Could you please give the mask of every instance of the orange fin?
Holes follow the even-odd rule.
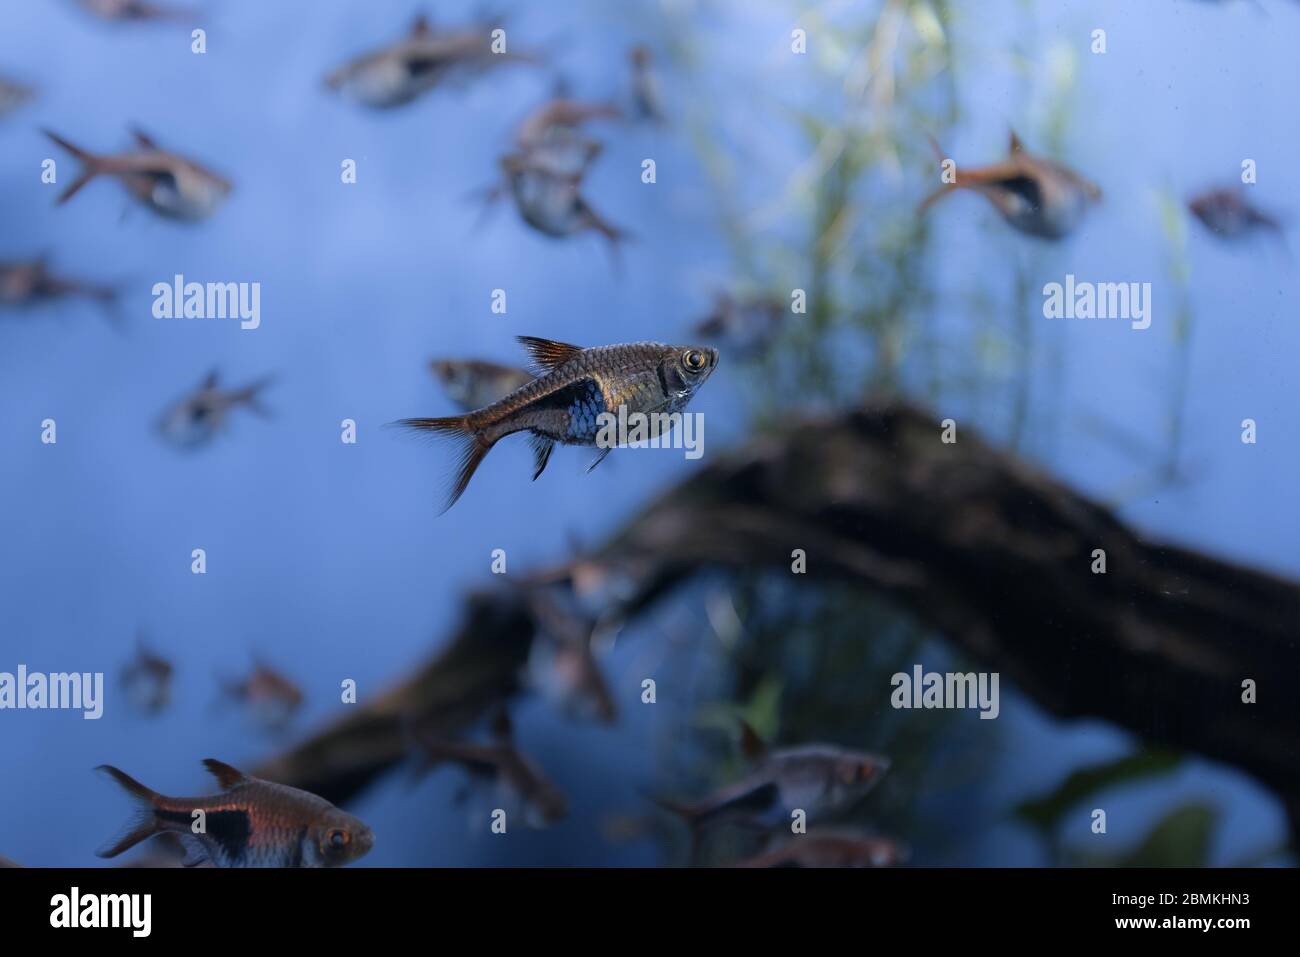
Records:
[[[162,831],[154,812],[154,802],[158,795],[153,791],[120,770],[108,765],[101,765],[95,769],[108,775],[125,790],[138,805],[137,810],[118,836],[96,849],[95,854],[102,858],[112,858]]]
[[[205,767],[217,780],[223,790],[228,790],[250,780],[247,775],[235,768],[216,759],[208,758],[202,762]]]
[[[443,514],[452,507],[463,493],[483,459],[495,444],[495,440],[487,438],[469,425],[469,415],[437,418],[416,418],[399,420],[392,425],[418,432],[432,433],[457,439],[462,445],[459,462],[446,502],[442,510]]]
[[[518,341],[523,345],[540,369],[549,372],[561,366],[583,351],[582,347],[552,340],[529,336],[518,336]]]

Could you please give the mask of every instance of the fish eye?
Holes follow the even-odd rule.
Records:
[[[333,829],[327,836],[329,847],[335,850],[341,850],[347,847],[350,842],[350,836],[347,831],[340,829]]]
[[[707,364],[707,360],[704,354],[698,350],[690,350],[684,353],[682,361],[684,365],[689,371],[698,372],[702,370]]]

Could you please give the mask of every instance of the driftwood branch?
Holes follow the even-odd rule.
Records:
[[[807,580],[843,580],[886,595],[991,669],[1001,672],[1048,712],[1065,718],[1100,717],[1158,744],[1202,754],[1246,770],[1278,793],[1293,811],[1300,803],[1300,704],[1288,685],[1300,672],[1300,585],[1266,573],[1144,538],[1098,504],[965,432],[956,444],[943,444],[935,418],[909,406],[889,403],[827,420],[800,422],[717,459],[641,511],[600,549],[510,590],[470,596],[460,630],[443,653],[384,696],[259,769],[260,774],[344,801],[403,755],[402,714],[417,712],[445,731],[455,731],[516,690],[516,679],[538,627],[528,592],[542,587],[609,596],[607,611],[630,618],[704,568],[790,570],[794,548],[807,554]],[[1258,683],[1258,704],[1241,703],[1244,679]],[[1106,574],[1092,573],[1094,549],[1105,550]]]

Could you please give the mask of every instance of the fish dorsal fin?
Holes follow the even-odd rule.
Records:
[[[750,760],[757,760],[763,757],[767,751],[766,745],[750,724],[741,718],[740,723],[740,745],[743,754]]]
[[[133,139],[138,146],[144,149],[151,150],[159,150],[160,148],[154,139],[144,131],[137,127],[132,127],[130,131]]]
[[[499,740],[508,741],[512,738],[513,732],[512,722],[508,710],[503,704],[496,708],[491,719],[490,728],[492,735]]]
[[[215,367],[207,374],[201,384],[201,388],[205,390],[213,389],[217,387],[219,380],[219,371]]]
[[[250,780],[243,772],[216,759],[208,758],[203,761],[203,765],[217,780],[223,790],[229,790]]]
[[[1012,155],[1025,151],[1024,145],[1013,128],[1009,134],[1009,153]]]
[[[432,33],[432,26],[426,14],[420,13],[414,20],[411,27],[410,35],[414,37],[429,37]]]
[[[523,345],[539,368],[545,372],[551,371],[561,366],[583,351],[582,347],[561,342],[528,336],[518,336],[518,341]]]

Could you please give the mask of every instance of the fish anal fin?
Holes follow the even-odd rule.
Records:
[[[589,473],[602,463],[609,454],[613,450],[613,446],[602,448],[597,455],[588,466],[585,471]]]
[[[228,790],[241,784],[248,782],[249,778],[241,771],[225,763],[213,758],[207,758],[202,761],[204,766],[217,780],[223,790]]]
[[[535,469],[532,478],[535,480],[544,472],[555,444],[552,439],[534,432],[530,440],[534,454]]]
[[[560,367],[583,351],[582,347],[557,341],[529,336],[518,336],[518,340],[525,348],[534,362],[541,370],[548,372]]]

